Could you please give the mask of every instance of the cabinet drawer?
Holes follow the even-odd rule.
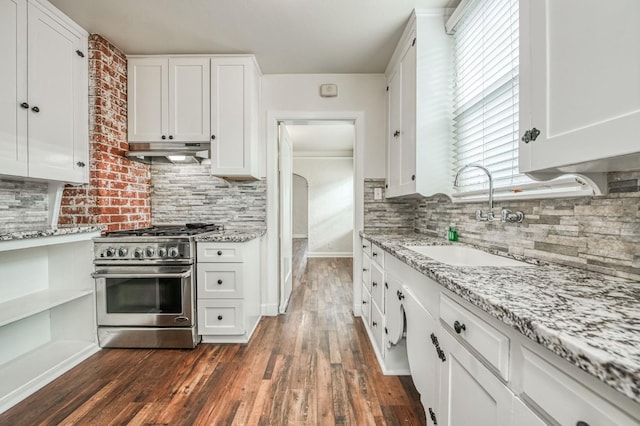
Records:
[[[211,299],[209,300],[198,300],[198,333],[201,335],[241,335],[245,332],[243,312],[243,300],[217,300]]]
[[[372,244],[369,240],[363,239],[362,238],[362,243],[363,253],[364,253],[369,256],[371,256],[371,252]]]
[[[385,352],[384,349],[384,318],[382,314],[376,305],[372,303],[371,310],[371,323],[370,323],[372,334],[374,335],[375,343],[383,357]]]
[[[239,243],[197,243],[197,262],[243,262],[243,244]]]
[[[243,265],[238,263],[198,263],[197,268],[197,294],[198,298],[240,298],[243,296],[242,279],[242,271]]]
[[[562,425],[574,425],[581,421],[591,425],[615,425],[619,426],[632,425],[638,426],[638,422],[551,364],[529,350],[523,348],[524,365],[523,370],[523,393],[558,423]]]
[[[480,318],[452,300],[445,295],[441,295],[440,302],[440,319],[460,338],[466,342],[491,364],[505,380],[509,379],[508,369],[509,363],[509,338]]]
[[[375,244],[372,244],[371,253],[372,258],[371,256],[372,261],[376,263],[383,268],[384,268],[384,256],[385,254],[383,250]]]
[[[385,277],[384,270],[379,267],[376,263],[372,263],[371,268],[371,287],[370,285],[371,296],[373,300],[382,313],[384,313],[384,289]]]
[[[363,257],[363,271],[362,278],[363,284],[367,286],[368,287],[370,286],[371,274],[371,260],[369,256],[365,254]]]

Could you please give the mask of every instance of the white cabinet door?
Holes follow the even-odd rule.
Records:
[[[440,363],[440,408],[436,413],[438,425],[455,426],[468,426],[479,425],[506,426],[511,424],[513,395],[510,390],[477,359],[443,328],[439,327],[438,339],[445,361]]]
[[[416,192],[416,118],[416,64],[416,38],[413,38],[407,46],[405,51],[402,56],[400,69],[402,85],[401,90],[401,124],[400,147],[400,170],[398,188],[399,194],[410,194]]]
[[[169,115],[168,138],[185,142],[209,142],[210,136],[210,59],[201,57],[193,58],[186,58],[178,57],[169,59]]]
[[[259,178],[259,152],[257,127],[260,85],[260,77],[258,68],[253,57],[220,56],[211,59],[211,82],[212,100],[211,104],[212,154],[212,174],[218,176],[242,178],[244,177]]]
[[[27,101],[27,11],[26,0],[0,0],[0,55],[3,59],[0,63],[0,91],[2,95],[0,99],[0,174],[19,176],[27,176],[27,127],[28,109],[20,106]]]
[[[391,197],[398,195],[401,167],[400,159],[401,147],[401,89],[402,85],[401,78],[401,73],[398,68],[394,71],[389,80],[388,85],[388,124],[387,147],[387,169],[386,196]]]
[[[28,86],[30,108],[28,122],[28,134],[29,176],[38,178],[80,182],[88,180],[88,124],[86,107],[87,103],[88,70],[86,41],[78,34],[70,29],[62,22],[33,3],[28,4]]]
[[[605,161],[571,167],[570,165],[640,152],[640,48],[640,3],[636,0],[612,0],[605,5],[599,0],[571,0],[559,1],[521,0],[520,8],[521,36],[520,97],[520,134],[535,127],[540,133],[536,140],[528,143],[520,142],[520,171],[527,172],[563,170],[568,171],[597,171],[622,170],[624,166]],[[637,160],[628,167],[637,169]]]
[[[169,133],[168,121],[169,123],[168,72],[168,60],[164,57],[150,57],[148,58],[132,58],[128,60],[128,140],[132,142],[154,142],[166,140]]]
[[[436,390],[438,381],[437,370],[439,360],[436,355],[436,348],[432,340],[436,332],[436,320],[418,299],[418,298],[406,284],[402,289],[404,296],[404,308],[406,315],[406,326],[407,354],[413,382],[420,395],[425,412],[429,419],[431,411],[435,413],[438,408],[437,394]]]

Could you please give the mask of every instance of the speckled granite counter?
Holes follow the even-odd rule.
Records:
[[[89,233],[101,231],[106,228],[102,226],[78,226],[76,227],[66,227],[54,229],[36,230],[0,233],[0,241],[6,241],[38,238],[54,236],[70,235],[75,234]]]
[[[222,231],[216,231],[199,235],[195,237],[195,242],[246,242],[262,236],[266,233],[266,228],[246,228],[244,229],[226,229]]]
[[[407,249],[404,245],[447,245],[445,240],[418,234],[390,235],[360,233],[363,237],[377,244],[384,250],[474,305],[587,372],[595,376],[635,401],[640,403],[640,283],[578,269],[517,257],[513,258],[530,262],[532,266],[518,267],[470,267],[450,266]]]

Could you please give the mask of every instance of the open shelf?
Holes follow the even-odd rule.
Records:
[[[0,413],[7,409],[34,392],[90,356],[100,349],[95,342],[68,340],[58,340],[47,343],[24,355],[0,366],[0,409]]]
[[[0,327],[17,321],[83,297],[91,295],[94,289],[86,289],[84,290],[45,290],[41,291],[0,303]]]
[[[89,232],[65,234],[59,235],[42,236],[30,238],[26,238],[0,241],[0,251],[6,251],[23,249],[53,245],[70,243],[90,240],[95,237],[100,236],[100,231],[93,231]]]

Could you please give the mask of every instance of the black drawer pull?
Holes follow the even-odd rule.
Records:
[[[220,320],[224,319],[223,318],[223,316],[222,315],[218,315],[217,319]]]
[[[223,252],[219,250],[218,252],[217,250],[217,255],[220,256],[224,253]]]
[[[222,279],[218,279],[217,282],[217,284],[221,285],[223,282],[223,280]]]
[[[460,323],[460,322],[456,320],[454,323],[454,330],[455,330],[457,334],[462,334],[460,333],[464,330],[466,330],[466,326],[464,323]]]

